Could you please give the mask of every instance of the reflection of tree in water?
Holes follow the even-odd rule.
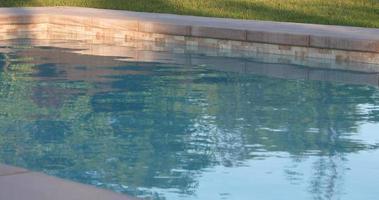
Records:
[[[343,152],[338,152],[332,148],[323,153],[327,155],[320,155],[314,163],[314,176],[310,186],[310,190],[313,195],[315,200],[321,200],[325,199],[327,200],[334,199],[338,194],[340,188],[337,188],[339,183],[342,183],[343,174],[344,170],[343,156]],[[320,104],[317,108],[317,110],[320,114],[320,116],[324,116],[324,123],[322,123],[323,118],[318,120],[319,127],[323,127],[320,131],[324,132],[329,142],[332,146],[336,146],[336,142],[339,140],[339,136],[343,134],[338,130],[340,129],[335,130],[333,120],[328,117],[327,113],[329,109],[329,103],[330,99],[333,95],[329,89],[330,88],[324,88],[322,92],[320,92]]]
[[[232,83],[233,87],[217,92],[222,96],[217,96],[212,100],[222,99],[221,111],[216,116],[220,120],[218,127],[228,126],[227,129],[232,130],[249,125],[247,129],[241,128],[244,144],[259,144],[257,148],[263,148],[268,152],[290,152],[295,163],[300,162],[310,156],[316,159],[313,165],[314,175],[310,183],[310,193],[314,195],[314,199],[337,199],[341,191],[342,180],[347,159],[346,154],[376,147],[348,139],[348,134],[356,133],[358,124],[372,118],[375,114],[364,114],[356,105],[363,104],[377,104],[375,96],[376,92],[374,88],[362,86],[350,86],[346,85],[315,82],[311,84],[300,81],[287,81],[263,79],[256,78],[257,84],[251,85],[251,80],[241,85]],[[303,174],[296,172],[297,164],[285,170],[289,179],[296,184]],[[245,148],[242,159],[249,157],[249,152],[255,152],[255,149],[246,149],[243,143],[238,149]],[[244,119],[242,123],[235,119]],[[251,105],[243,105],[250,101]],[[247,99],[236,99],[243,97]]]
[[[316,82],[293,81],[210,71],[199,68],[184,69],[168,67],[136,66],[129,63],[121,68],[112,68],[115,73],[111,75],[98,74],[100,80],[70,80],[69,74],[76,74],[75,71],[68,73],[53,73],[56,79],[48,80],[41,76],[42,66],[28,65],[21,67],[7,67],[11,70],[1,72],[0,95],[1,112],[0,129],[1,161],[15,164],[107,188],[140,195],[155,195],[158,199],[160,194],[149,194],[149,188],[177,189],[179,193],[194,194],[198,185],[197,177],[203,169],[219,165],[229,167],[241,165],[247,160],[267,157],[278,152],[288,152],[294,159],[294,163],[301,162],[310,155],[318,158],[313,167],[314,175],[310,185],[310,190],[316,199],[334,199],[339,192],[338,186],[342,183],[345,155],[349,153],[367,149],[366,145],[341,136],[357,132],[358,124],[369,120],[374,121],[378,118],[373,111],[370,115],[362,114],[357,105],[362,104],[376,104],[376,88]],[[295,168],[287,170],[289,179],[300,178],[301,174],[294,173]],[[51,66],[53,72],[66,69],[58,66]],[[82,70],[75,68],[66,68],[72,70]],[[157,76],[146,75],[152,73]]]
[[[338,195],[340,195],[342,191],[341,191],[341,185],[343,182],[343,174],[345,170],[344,165],[344,158],[340,155],[333,155],[335,156],[320,157],[315,161],[313,166],[314,168],[314,174],[310,183],[310,192],[315,200],[323,200],[338,199]]]

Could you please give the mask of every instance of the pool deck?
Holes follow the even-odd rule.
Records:
[[[268,53],[290,55],[301,59],[306,58],[312,58],[331,59],[337,62],[351,62],[379,64],[379,29],[342,26],[321,25],[248,20],[201,17],[124,11],[70,7],[37,7],[35,8],[0,8],[0,39],[12,39],[18,37],[29,37],[55,39],[60,38],[65,39],[96,40],[103,43],[125,43],[135,40],[148,40],[182,44],[194,47],[201,46],[210,46],[223,50],[243,50],[258,53]],[[64,38],[61,33],[67,34]],[[28,35],[26,32],[34,33]]]
[[[90,186],[68,181],[53,177],[40,173],[28,171],[28,170],[21,168],[0,164],[0,199],[3,200],[137,200],[135,198]]]

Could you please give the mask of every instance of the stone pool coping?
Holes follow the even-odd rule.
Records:
[[[0,164],[0,199],[9,200],[82,200],[86,199],[95,200],[138,200],[135,198],[124,195],[82,184],[68,181],[53,177],[40,173],[29,171],[22,168]]]
[[[242,50],[257,53],[268,53],[293,56],[299,59],[311,58],[322,59],[329,59],[339,63],[364,63],[379,64],[379,29],[342,26],[338,26],[292,23],[216,18],[150,13],[71,7],[36,7],[32,8],[0,8],[0,40],[20,38],[86,40],[96,41],[100,43],[118,44],[127,43],[133,40],[147,40],[186,45],[191,47],[204,46],[212,47],[223,50]]]
[[[9,23],[9,18],[24,17],[12,22],[25,23],[53,23],[59,21],[60,23],[71,24],[70,20],[65,22],[53,17],[64,17],[91,18],[81,25],[88,26],[97,26],[119,28],[141,32],[167,34],[171,35],[201,37],[231,40],[299,46],[355,51],[372,52],[379,52],[379,29],[375,28],[366,28],[343,26],[322,25],[280,22],[232,19],[174,15],[175,14],[162,14],[100,9],[71,7],[36,7],[32,8],[0,8],[0,24]]]

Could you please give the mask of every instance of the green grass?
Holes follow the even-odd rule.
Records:
[[[166,13],[170,13],[186,15],[191,15],[234,18],[295,22],[325,24],[344,25],[367,27],[374,27],[379,28],[379,0],[0,0],[0,6],[74,6],[100,8],[115,9],[137,11]]]

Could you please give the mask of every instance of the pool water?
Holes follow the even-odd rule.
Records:
[[[378,86],[367,84],[365,77],[354,82],[314,80],[278,77],[278,73],[255,74],[226,67],[221,61],[213,66],[179,64],[166,59],[147,62],[111,57],[81,54],[66,48],[27,46],[4,47],[0,48],[0,139],[0,162],[23,167],[67,179],[147,199],[254,199],[267,200],[276,199],[353,200],[358,199],[373,200],[379,197],[379,92]],[[362,74],[356,76],[377,77],[377,74]],[[326,74],[345,73],[336,71],[325,71]],[[300,66],[293,69],[303,70]],[[351,76],[358,74],[351,71]]]

